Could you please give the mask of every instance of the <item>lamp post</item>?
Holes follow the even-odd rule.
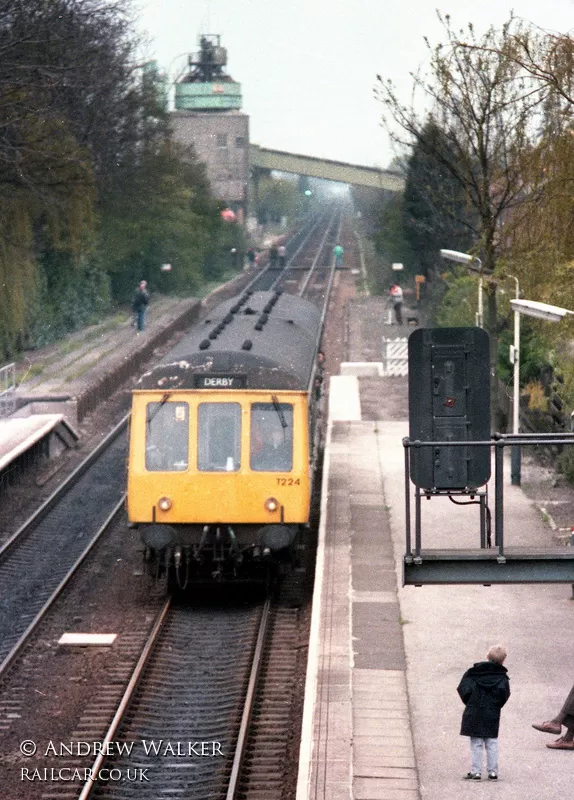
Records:
[[[520,354],[520,312],[514,309],[514,342],[510,349],[510,361],[513,365],[513,406],[512,429],[512,434],[519,434],[519,428],[520,393],[519,384]],[[521,480],[521,451],[519,446],[511,447],[511,481],[512,485],[520,486]],[[512,275],[506,275],[515,281],[516,287],[516,301],[520,298],[519,279]]]
[[[574,313],[563,308],[540,302],[519,299],[519,283],[517,277],[508,275],[516,281],[516,299],[509,301],[514,314],[514,345],[511,350],[511,360],[514,366],[513,409],[513,434],[519,434],[519,377],[520,355],[520,314],[538,318],[553,322],[559,322],[565,315]],[[520,487],[521,479],[521,457],[520,446],[511,447],[511,483]]]
[[[479,276],[478,293],[478,299],[477,312],[475,316],[475,322],[477,327],[483,328],[483,274],[490,273],[490,270],[484,271],[481,259],[473,255],[452,250],[445,249],[441,249],[440,253],[443,258],[454,262],[466,264],[468,268],[472,271],[478,272]]]

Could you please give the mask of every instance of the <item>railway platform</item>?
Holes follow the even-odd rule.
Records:
[[[152,303],[146,330],[138,336],[127,313],[120,313],[99,324],[70,335],[56,344],[26,353],[16,368],[16,387],[10,396],[14,412],[0,419],[0,488],[12,483],[32,465],[52,461],[64,451],[82,442],[82,417],[109,398],[127,379],[141,371],[141,366],[170,334],[184,326],[200,305],[197,299],[158,298]]]
[[[14,417],[0,421],[0,487],[11,482],[21,471],[25,471],[33,463],[42,459],[53,459],[66,449],[75,446],[79,438],[77,432],[66,420],[63,414],[35,414],[30,416]]]
[[[16,387],[10,396],[14,412],[0,419],[0,486],[10,481],[36,461],[54,459],[65,448],[73,447],[82,440],[82,422],[87,414],[106,402],[117,390],[139,377],[147,362],[178,333],[187,330],[197,317],[202,307],[217,302],[222,294],[234,292],[247,278],[240,273],[236,280],[211,293],[203,302],[199,298],[152,297],[144,332],[138,333],[132,324],[131,314],[124,311],[108,317],[101,323],[71,334],[55,344],[27,352],[16,366]]]
[[[342,382],[331,384],[331,409],[325,459],[321,524],[300,759],[297,800],[464,800],[471,797],[531,800],[564,800],[574,783],[574,754],[544,747],[555,738],[532,729],[532,724],[556,715],[572,685],[572,643],[574,639],[574,604],[570,585],[441,586],[402,587],[402,557],[404,549],[404,461],[402,438],[408,434],[407,377],[363,376],[358,381],[361,419],[353,413],[345,420],[346,400],[333,395],[349,390]],[[507,647],[512,696],[501,713],[499,781],[463,781],[470,764],[468,739],[459,735],[463,706],[455,690],[464,671],[475,662],[483,660],[489,647],[500,642]],[[505,523],[507,538],[520,545],[553,545],[553,530],[521,489],[512,485],[506,468]],[[449,547],[471,528],[478,530],[478,513],[451,505],[445,498],[424,503],[424,529],[432,532],[434,547]],[[372,298],[349,314],[347,351],[355,360],[376,359],[376,349],[363,338],[370,327],[369,312],[376,308]]]

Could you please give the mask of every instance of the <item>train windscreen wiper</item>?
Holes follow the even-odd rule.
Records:
[[[281,424],[283,428],[288,428],[288,423],[286,419],[283,411],[276,396],[272,394],[272,401],[276,412],[280,420]]]
[[[151,422],[156,415],[159,411],[165,404],[171,396],[170,392],[163,395],[157,407],[153,411],[152,413],[148,413],[147,425],[149,430]]]

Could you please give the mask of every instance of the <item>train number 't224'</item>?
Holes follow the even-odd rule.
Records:
[[[300,485],[300,478],[289,478],[279,477],[276,479],[277,485],[284,486],[291,486]]]

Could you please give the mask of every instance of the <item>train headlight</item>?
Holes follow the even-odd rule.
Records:
[[[172,506],[172,502],[170,498],[164,496],[159,499],[158,504],[157,504],[160,510],[166,512],[171,509]]]
[[[275,497],[270,497],[265,501],[264,505],[265,509],[271,512],[277,511],[279,507],[279,502]]]

